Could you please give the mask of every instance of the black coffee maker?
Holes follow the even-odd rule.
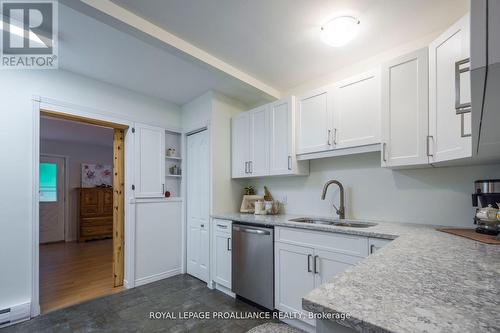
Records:
[[[472,196],[472,205],[477,208],[476,213],[482,208],[486,208],[490,205],[494,208],[500,208],[497,203],[500,203],[500,179],[493,179],[489,180],[479,180],[474,182],[475,192]],[[496,235],[500,233],[500,222],[489,219],[479,218],[477,213],[474,219],[474,223],[477,224],[476,232],[481,233]]]

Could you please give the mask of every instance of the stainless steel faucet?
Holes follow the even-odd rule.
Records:
[[[321,199],[325,200],[327,190],[329,186],[329,185],[334,184],[338,185],[340,192],[340,206],[341,207],[337,208],[334,203],[333,206],[336,210],[336,212],[338,215],[340,219],[345,219],[344,191],[344,187],[343,186],[339,181],[335,180],[329,180],[324,186]]]

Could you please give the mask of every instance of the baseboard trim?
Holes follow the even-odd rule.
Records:
[[[215,289],[222,292],[231,297],[234,298],[237,296],[228,288],[219,284],[215,283]]]
[[[135,280],[135,285],[136,287],[150,283],[157,281],[177,275],[181,274],[181,269],[180,267],[175,269],[145,277],[138,279]]]
[[[20,304],[8,308],[0,309],[0,328],[2,328],[22,322],[30,319],[31,306],[31,302],[28,302]]]

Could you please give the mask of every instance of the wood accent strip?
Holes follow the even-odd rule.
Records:
[[[75,115],[66,114],[45,109],[40,109],[40,116],[48,116],[54,118],[71,121],[74,121],[93,125],[112,128],[115,129],[119,129],[124,130],[129,128],[129,126],[121,124],[99,120],[94,119]]]
[[[113,193],[113,279],[115,287],[122,286],[124,278],[124,129],[114,129],[114,138],[113,142],[114,160]]]

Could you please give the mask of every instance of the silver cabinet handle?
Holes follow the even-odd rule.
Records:
[[[374,244],[371,244],[370,247],[370,254],[373,254],[376,250],[376,248]]]
[[[317,274],[319,273],[319,256],[317,255],[315,256],[314,257],[314,273]]]
[[[466,67],[462,68],[461,66],[466,64],[470,62],[469,58],[468,58],[455,62],[455,110],[457,115],[463,114],[471,112],[471,102],[465,103],[461,103],[461,99],[460,78],[461,74],[470,71],[470,67]]]
[[[288,159],[288,170],[292,170],[292,158],[289,154]]]
[[[467,134],[465,134],[465,123],[464,125],[465,117],[465,113],[461,113],[460,115],[461,119],[461,137],[463,138],[467,137],[471,137],[471,133]]]
[[[387,162],[386,151],[387,143],[384,142],[382,145],[382,158],[384,162]]]
[[[162,184],[162,193],[165,194],[165,184]]]
[[[337,130],[338,129],[334,128],[333,135],[333,144],[336,145],[337,145]]]
[[[249,162],[249,173],[252,174],[253,172],[253,161],[249,161],[248,164]]]
[[[248,174],[248,162],[245,162],[245,173]]]
[[[311,265],[311,263],[310,265],[311,261],[312,255],[308,255],[307,258],[307,270],[308,272],[312,272],[311,267],[310,269]]]
[[[433,136],[432,135],[428,135],[427,138],[427,156],[432,157],[433,155],[433,153],[431,153],[430,144],[431,137],[433,140]]]
[[[231,238],[227,238],[227,251],[231,251],[231,243],[230,245],[231,241]]]
[[[227,229],[227,225],[225,225],[217,224],[217,227],[225,229]]]
[[[204,228],[204,224],[201,224],[200,227],[203,228]]]
[[[331,146],[331,142],[330,139],[331,135],[331,131],[329,128],[327,131],[327,145],[330,146]]]

